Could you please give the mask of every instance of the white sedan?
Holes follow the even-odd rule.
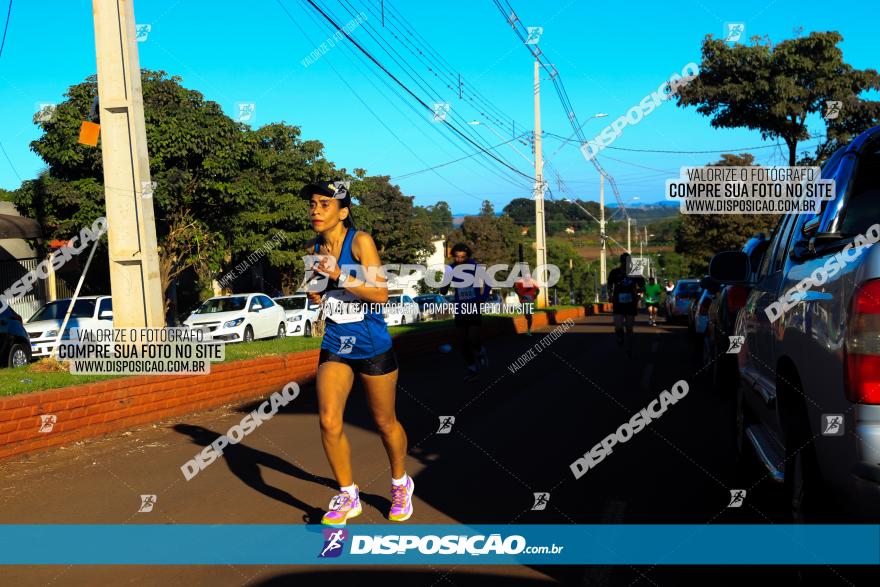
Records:
[[[278,297],[273,299],[284,308],[286,316],[286,324],[287,336],[302,336],[309,337],[313,336],[313,328],[319,317],[320,305],[308,301],[305,294],[297,294],[297,295]]]
[[[282,337],[286,335],[286,318],[284,308],[264,294],[252,293],[214,297],[206,300],[183,322],[185,326],[204,329],[210,340],[227,342],[250,341],[263,338]]]
[[[384,320],[388,326],[394,326],[403,325],[420,321],[420,310],[418,304],[408,295],[390,295],[383,310]]]
[[[34,314],[25,325],[31,344],[32,357],[41,357],[48,356],[58,336],[58,332],[70,306],[71,299],[63,299],[47,303]],[[110,296],[82,296],[76,300],[65,328],[62,340],[70,340],[70,329],[112,328],[112,300]]]

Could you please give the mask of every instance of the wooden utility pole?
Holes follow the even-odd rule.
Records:
[[[534,60],[534,112],[535,124],[534,135],[535,157],[535,181],[534,188],[536,223],[536,240],[537,266],[547,267],[544,202],[543,162],[542,155],[540,108],[540,61]],[[547,306],[548,295],[547,286],[540,287],[536,304],[536,308],[542,308]]]
[[[165,321],[162,295],[150,173],[146,138],[141,79],[136,37],[133,0],[93,0],[101,138],[109,248],[111,291],[114,302],[113,327],[165,327]]]

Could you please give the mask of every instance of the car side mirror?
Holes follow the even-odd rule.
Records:
[[[258,313],[263,308],[257,307],[255,307],[251,309],[250,312],[254,313]]]
[[[700,281],[700,287],[705,290],[709,291],[710,293],[715,294],[719,291],[720,287],[718,282],[717,282],[709,276],[704,276]]]
[[[801,229],[801,233],[805,238],[807,240],[816,234],[818,229],[821,222],[821,217],[818,216],[806,222],[805,222]]]
[[[743,284],[748,282],[750,274],[750,265],[748,255],[740,251],[727,251],[716,254],[712,259],[709,266],[709,277],[716,282],[720,284]]]
[[[113,314],[112,310],[103,310],[105,311],[101,311],[98,318],[101,320],[112,320],[113,316]]]

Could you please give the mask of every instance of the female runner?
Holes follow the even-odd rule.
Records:
[[[343,431],[343,413],[356,373],[364,388],[370,409],[389,458],[392,476],[391,507],[388,517],[390,521],[405,521],[412,515],[414,482],[405,472],[404,462],[407,451],[407,436],[396,416],[395,402],[398,365],[383,315],[376,306],[388,302],[387,280],[380,270],[381,262],[374,242],[370,235],[355,228],[351,215],[351,200],[345,183],[337,181],[308,184],[299,193],[309,203],[311,225],[319,235],[307,244],[307,249],[322,257],[313,270],[329,278],[325,293],[330,308],[351,307],[351,302],[361,302],[366,311],[327,314],[316,381],[322,443],[331,468],[340,488],[340,493],[331,500],[328,511],[322,518],[323,525],[342,526],[362,512],[357,486],[353,481],[349,441]],[[323,301],[320,292],[309,292],[308,297],[314,304]]]

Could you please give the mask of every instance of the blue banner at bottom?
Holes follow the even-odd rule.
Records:
[[[0,564],[171,565],[258,564],[262,565],[363,564],[440,564],[617,565],[880,565],[880,525],[388,525],[353,525],[340,529],[323,526],[283,525],[0,525]]]

